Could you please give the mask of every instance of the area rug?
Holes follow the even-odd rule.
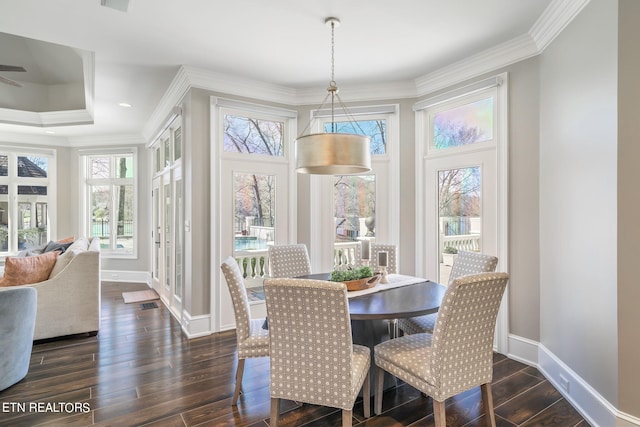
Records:
[[[159,296],[153,288],[148,290],[129,292],[123,292],[122,294],[125,303],[129,304],[130,303],[137,303],[145,301],[149,301],[159,299]]]

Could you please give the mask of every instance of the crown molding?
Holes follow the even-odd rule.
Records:
[[[3,131],[0,134],[0,142],[7,144],[14,144],[18,143],[21,145],[28,145],[45,146],[56,147],[67,146],[68,144],[67,138],[53,135],[39,135],[28,133],[9,132]]]
[[[529,34],[535,42],[538,52],[542,53],[546,48],[564,29],[589,2],[591,0],[553,0],[530,29]]]
[[[97,147],[142,145],[146,142],[142,136],[133,134],[120,134],[84,137],[85,136],[73,137],[64,137],[52,135],[37,135],[29,133],[9,132],[0,132],[0,143],[13,144],[42,146],[53,147],[85,148]]]
[[[341,86],[341,97],[345,102],[389,100],[420,97],[540,54],[591,0],[553,0],[527,33],[410,81],[401,81],[377,84]],[[182,65],[157,107],[148,120],[142,134],[148,143],[164,125],[167,117],[175,106],[179,104],[190,89],[195,88],[294,106],[316,104],[324,99],[325,93],[317,88],[307,88],[297,89],[228,75],[199,68]]]
[[[147,122],[143,129],[142,134],[147,143],[151,143],[160,128],[164,126],[164,122],[175,106],[179,104],[187,93],[191,88],[191,81],[185,67],[181,66],[159,103]]]
[[[37,112],[0,108],[0,123],[37,127],[69,126],[73,125],[90,124],[94,123],[93,117],[87,109],[79,110],[53,111],[49,112]]]
[[[143,135],[149,143],[156,134],[158,129],[162,128],[167,117],[175,106],[179,104],[190,89],[196,88],[229,94],[291,105],[295,105],[296,93],[295,89],[254,80],[241,78],[190,66],[181,66],[162,99],[144,128]]]
[[[120,146],[121,145],[131,146],[132,145],[145,145],[145,139],[141,135],[131,134],[115,134],[113,135],[106,135],[91,137],[71,137],[67,138],[69,147],[77,148],[92,147]]]
[[[416,86],[414,81],[397,81],[378,84],[358,85],[340,85],[340,98],[346,102],[369,101],[375,101],[396,99],[411,98],[416,97]],[[296,95],[292,105],[301,105],[316,104],[322,102],[326,95],[326,91],[323,91],[319,88],[308,88],[296,90]]]
[[[189,77],[192,87],[218,92],[231,93],[238,96],[242,96],[257,99],[287,104],[291,104],[296,98],[296,90],[285,86],[262,82],[262,81],[247,79],[199,68],[188,66],[182,66]]]
[[[416,79],[417,96],[423,96],[486,73],[490,72],[536,55],[539,53],[533,40],[529,34],[525,34],[462,60],[449,65]]]

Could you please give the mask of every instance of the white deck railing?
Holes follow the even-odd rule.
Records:
[[[262,287],[263,279],[269,277],[269,266],[270,262],[267,249],[257,250],[236,251],[234,258],[236,259],[245,280],[246,287]],[[342,242],[334,244],[334,269],[343,268],[347,265],[353,266],[357,265],[357,247],[361,242],[353,241],[355,242]]]
[[[446,247],[452,247],[460,251],[472,251],[479,252],[481,249],[481,234],[467,234],[465,235],[455,235],[447,236],[441,235],[440,242],[441,242],[440,253],[442,253]]]

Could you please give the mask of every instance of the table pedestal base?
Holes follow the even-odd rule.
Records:
[[[371,396],[374,396],[375,390],[375,386],[377,383],[376,373],[377,371],[374,359],[374,346],[389,339],[389,321],[385,320],[352,320],[351,323],[353,340],[354,344],[362,345],[368,347],[371,353],[370,383],[371,387]],[[385,390],[396,386],[397,384],[395,377],[389,375],[385,375],[384,388]]]

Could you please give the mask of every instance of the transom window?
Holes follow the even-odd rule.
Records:
[[[429,135],[427,151],[427,155],[444,155],[456,151],[480,148],[486,148],[491,145],[495,145],[496,110],[495,91],[485,91],[467,97],[463,100],[453,100],[429,109]]]
[[[387,123],[386,119],[374,119],[370,120],[342,121],[336,121],[333,123],[324,123],[324,132],[343,133],[356,134],[369,136],[371,142],[370,147],[372,156],[386,154],[387,150],[387,137],[386,133]]]
[[[240,115],[228,114],[224,114],[223,125],[223,148],[225,152],[230,152],[280,157],[284,156],[284,123],[280,121],[263,119]]]

